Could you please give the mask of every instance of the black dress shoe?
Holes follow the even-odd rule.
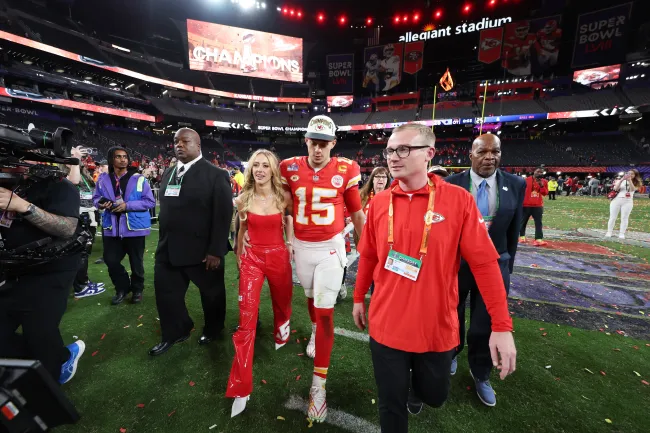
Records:
[[[162,342],[153,347],[149,352],[149,356],[156,356],[161,355],[165,353],[175,344],[183,342],[187,340],[190,336],[189,334],[182,337],[173,342]]]
[[[417,415],[422,411],[423,407],[423,402],[416,396],[414,394],[412,390],[410,390],[410,391],[407,404],[407,409],[409,413],[413,415]]]
[[[133,293],[131,300],[132,305],[133,304],[137,304],[141,303],[143,298],[143,294],[141,293]]]
[[[117,293],[112,299],[111,303],[113,304],[111,305],[118,305],[120,304],[126,299],[127,293]]]
[[[206,345],[213,341],[216,338],[208,336],[204,334],[199,338],[198,343],[200,345]]]

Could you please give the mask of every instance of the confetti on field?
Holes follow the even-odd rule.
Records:
[[[571,332],[568,332],[567,334],[570,338],[572,336]]]
[[[215,429],[217,426],[217,424],[215,424],[211,426],[210,425],[209,430]]]
[[[592,371],[587,368],[584,368],[584,372],[585,371],[591,374],[594,374]]]
[[[73,335],[73,339],[78,340],[79,338],[79,337],[75,335],[74,337]]]
[[[131,325],[128,325],[124,326],[124,329],[131,327],[129,326]]]
[[[105,336],[106,338],[106,333],[104,333],[104,335],[103,333],[100,339],[100,340],[104,340]]]
[[[587,400],[591,400],[589,398],[583,395],[582,394],[582,398],[586,399]]]
[[[138,318],[138,320],[141,320],[143,317],[143,315],[140,315]]]
[[[126,433],[127,431],[128,430],[124,428],[120,428],[120,433]]]
[[[297,370],[299,368],[294,368],[294,369],[290,371],[293,372]]]
[[[648,381],[644,380],[642,380],[641,383],[647,386],[650,386],[650,383]]]
[[[308,422],[308,426],[306,427],[311,428],[313,427],[313,422],[310,418],[306,418],[307,422]]]
[[[540,266],[536,264],[531,264],[530,267],[533,268],[539,268]]]
[[[97,355],[99,352],[100,351],[96,351],[94,352],[93,352],[91,356],[93,357]]]
[[[261,383],[266,385],[267,383],[267,381],[263,379],[262,378]]]
[[[636,376],[641,377],[641,374],[637,373],[639,372],[634,371],[633,372]]]
[[[295,329],[290,332],[292,333],[297,333],[297,329],[296,331]]]
[[[540,331],[544,331],[546,329],[544,328],[539,328]]]
[[[639,347],[635,345],[635,346],[632,347],[636,350],[639,350]]]
[[[547,334],[545,331],[542,335],[542,336],[546,336]]]
[[[553,366],[549,365],[548,365],[544,368],[549,369]]]
[[[139,404],[137,404],[136,407],[139,408],[144,408],[145,406],[145,404],[141,403]]]
[[[609,419],[605,419],[605,422],[609,424],[612,424],[612,421]]]
[[[296,355],[298,356],[304,356],[304,353],[300,353],[298,354]]]
[[[190,387],[194,387],[196,385],[195,382],[191,381],[190,380],[189,385]]]
[[[141,323],[137,325],[137,327],[141,327],[144,325]]]
[[[471,390],[471,386],[468,386],[466,387],[468,391]]]
[[[301,377],[301,375],[299,375],[296,377],[296,381],[299,381]]]
[[[285,421],[285,418],[281,416],[277,416],[277,417],[276,419],[281,421]]]
[[[376,403],[375,399],[372,399],[371,401],[373,405]]]
[[[300,339],[298,338],[296,341],[297,345],[298,344],[300,343]]]
[[[176,413],[176,410],[174,410],[167,415],[169,417],[170,417]]]
[[[620,352],[620,349],[618,348],[614,348],[613,351]]]
[[[605,372],[601,370],[599,373],[603,376],[606,376],[606,373]]]

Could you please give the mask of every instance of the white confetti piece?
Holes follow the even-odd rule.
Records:
[[[548,365],[544,368],[549,369],[553,366],[549,365]]]
[[[211,426],[210,425],[209,430],[215,429],[217,426],[217,424],[215,424]]]

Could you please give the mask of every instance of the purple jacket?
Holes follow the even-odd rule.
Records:
[[[102,220],[103,236],[114,237],[131,237],[146,236],[150,234],[151,220],[149,210],[155,207],[156,203],[149,185],[145,177],[136,173],[129,180],[123,198],[126,204],[126,213],[113,213],[108,210],[103,211]],[[103,173],[98,178],[93,196],[94,205],[99,208],[99,200],[103,197],[115,203],[115,186],[109,174]]]

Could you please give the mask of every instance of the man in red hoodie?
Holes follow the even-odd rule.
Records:
[[[395,180],[390,187],[376,195],[369,210],[359,245],[360,256],[354,295],[353,319],[360,329],[366,328],[365,297],[373,279],[375,283],[369,317],[370,347],[379,400],[380,425],[383,432],[404,433],[408,431],[408,412],[418,414],[424,402],[433,407],[440,407],[447,398],[450,386],[450,370],[453,356],[459,343],[458,300],[458,272],[461,256],[466,260],[475,278],[491,319],[490,353],[493,365],[499,368],[501,380],[515,370],[516,353],[503,280],[498,263],[499,256],[488,234],[485,223],[472,195],[462,188],[445,182],[435,174],[427,174],[427,164],[435,155],[435,134],[424,125],[407,124],[394,129],[384,152],[391,175]]]
[[[543,239],[542,221],[544,204],[543,200],[544,196],[548,195],[548,183],[546,179],[543,179],[544,172],[544,168],[537,168],[534,172],[534,176],[526,178],[526,188],[523,206],[523,214],[520,232],[520,243],[526,243],[526,226],[531,216],[533,217],[535,225],[535,239],[532,245],[539,246],[548,245]]]

